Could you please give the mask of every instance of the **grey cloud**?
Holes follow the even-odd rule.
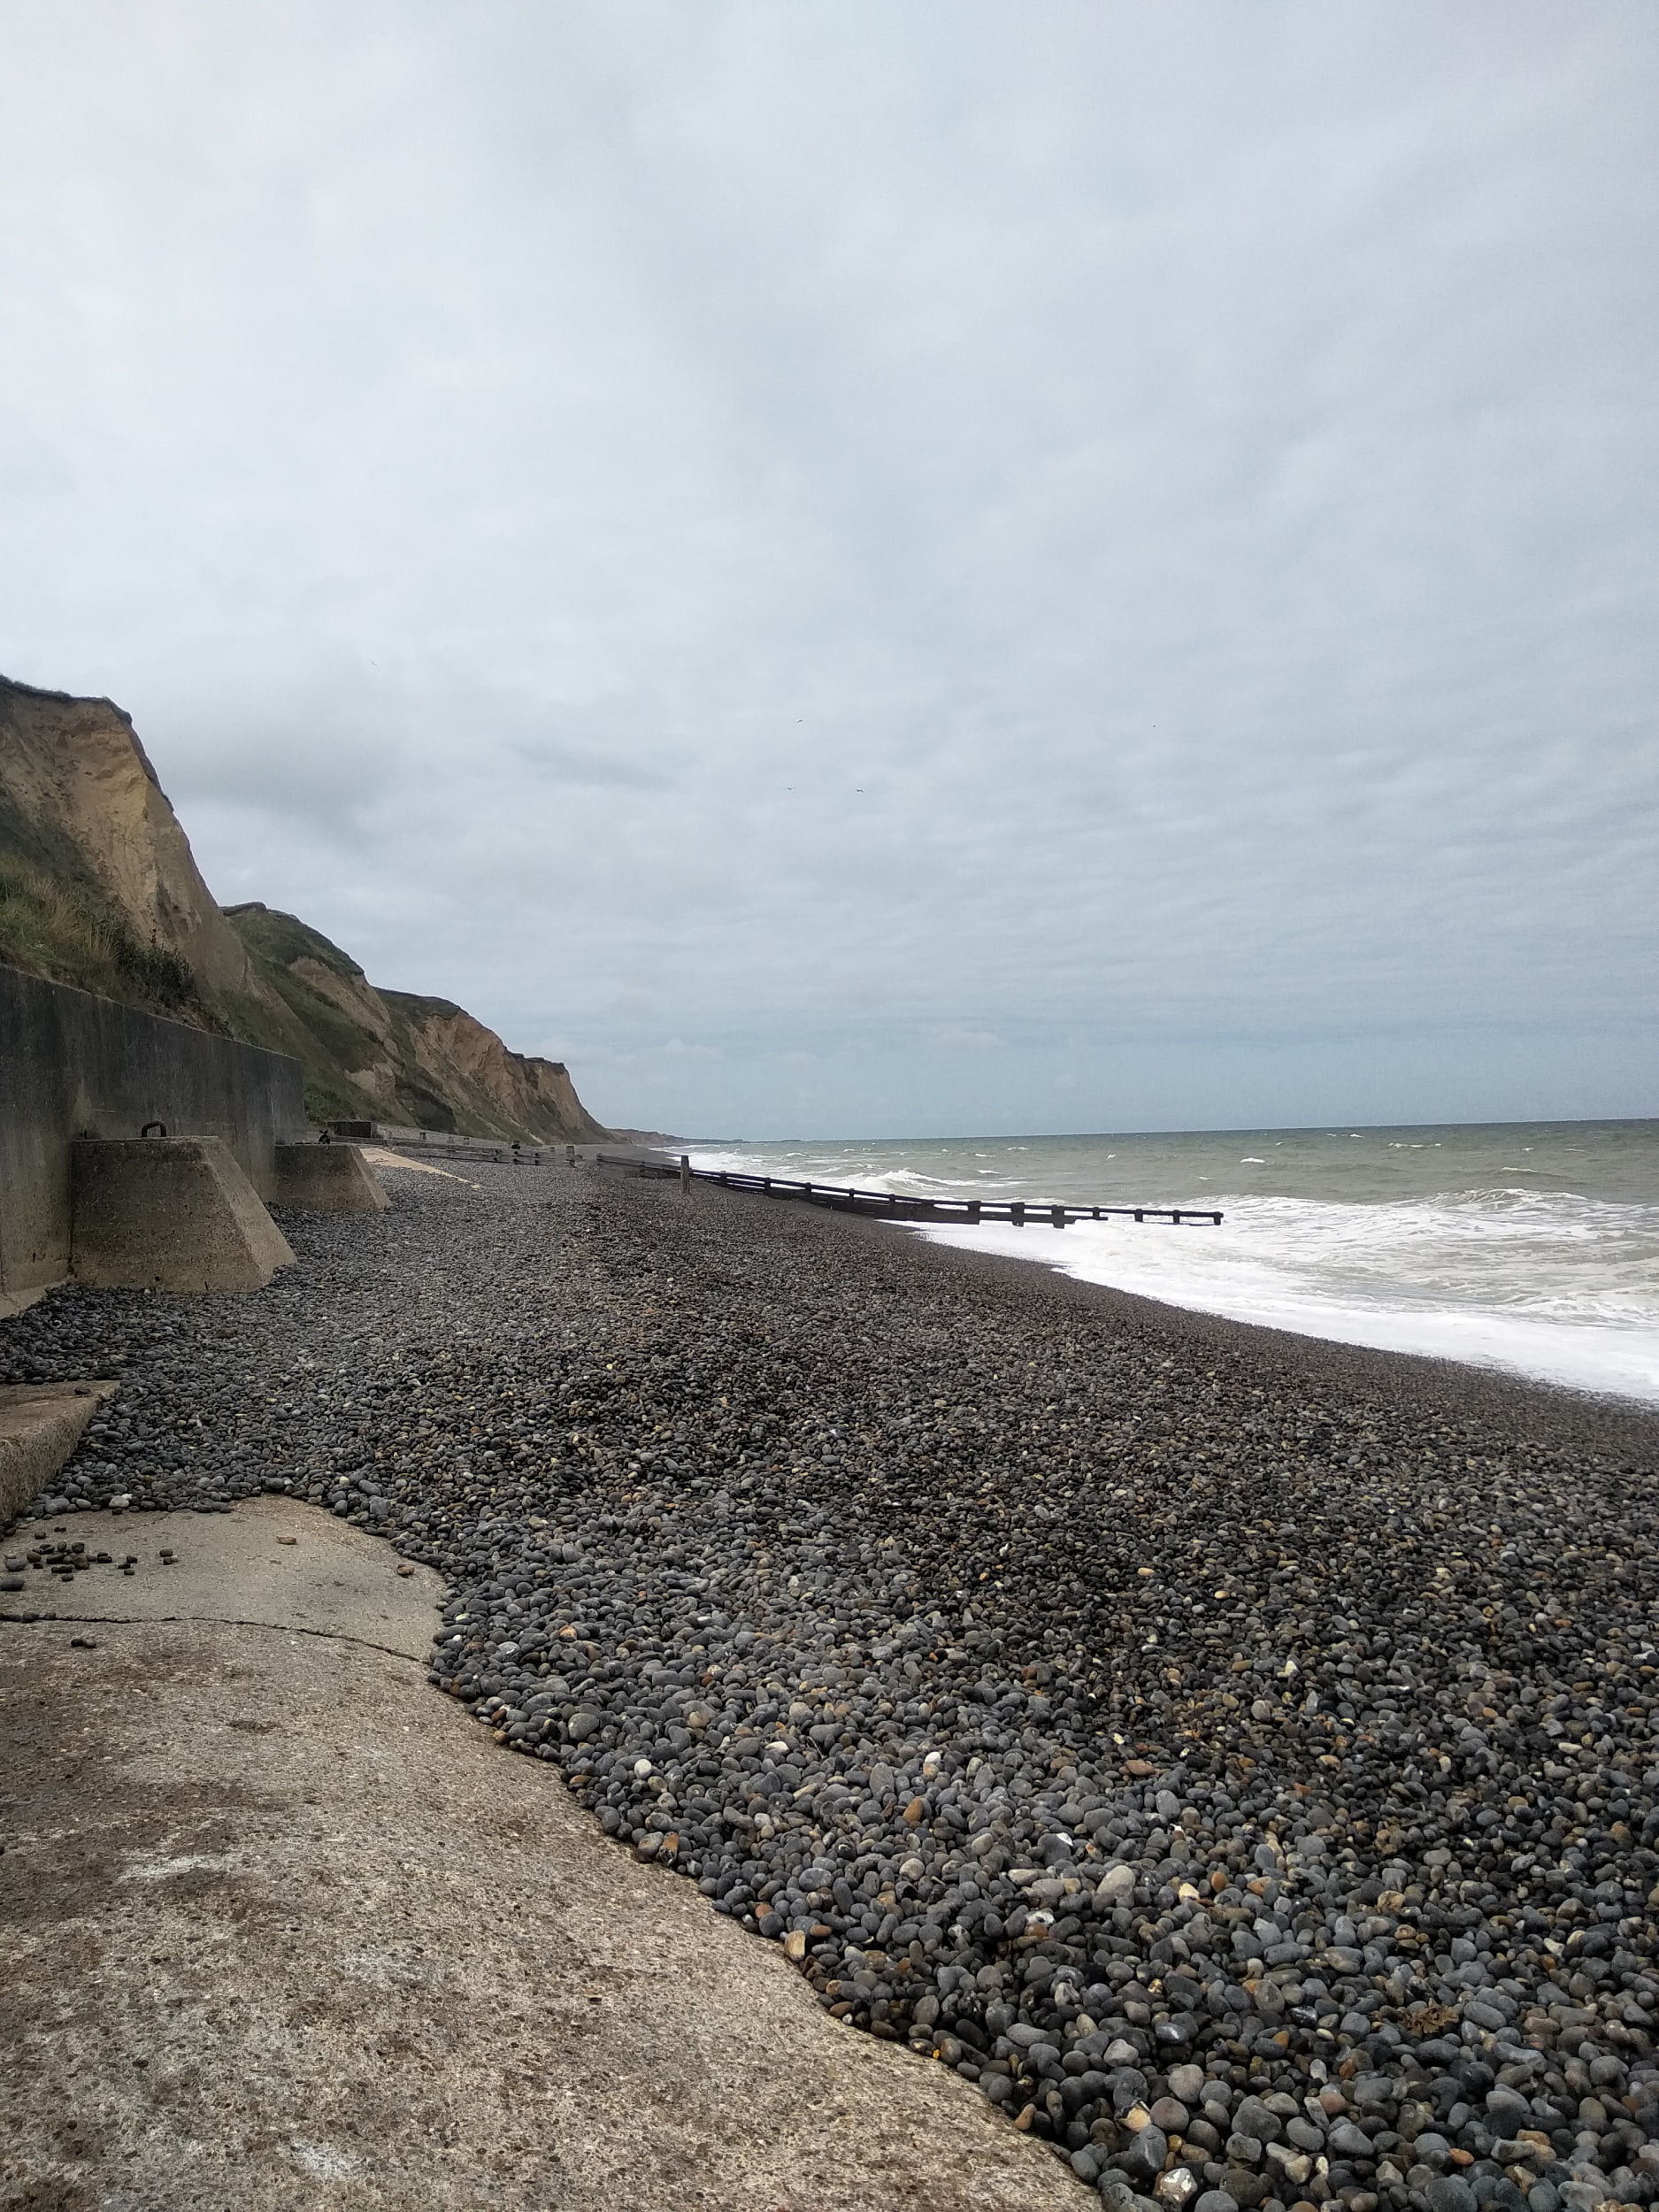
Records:
[[[926,1041],[934,1049],[949,1052],[986,1053],[1002,1049],[1002,1041],[994,1032],[957,1027],[945,1027],[934,1032]]]
[[[1659,1071],[1653,990],[1656,539],[1655,19],[1638,6],[1223,5],[770,4],[500,6],[471,17],[419,0],[260,12],[58,0],[12,12],[0,196],[28,217],[0,232],[0,667],[128,706],[221,894],[294,907],[350,948],[380,981],[457,996],[525,1046],[590,1061],[598,1110],[626,1120],[649,1075],[656,1118],[826,1131],[1632,1110]]]

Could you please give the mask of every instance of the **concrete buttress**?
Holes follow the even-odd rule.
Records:
[[[335,1141],[327,1143],[279,1143],[274,1147],[275,1180],[273,1202],[303,1210],[352,1214],[387,1210],[391,1202],[383,1186],[366,1166],[359,1145]]]
[[[212,1137],[80,1140],[73,1145],[72,1272],[75,1279],[93,1286],[194,1292],[228,1292],[260,1288],[279,1267],[293,1263],[294,1254],[224,1141]]]

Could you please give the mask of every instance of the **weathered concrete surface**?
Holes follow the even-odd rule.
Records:
[[[0,1527],[4,1527],[37,1497],[67,1460],[98,1405],[116,1391],[112,1381],[92,1381],[75,1384],[0,1386]]]
[[[438,1167],[434,1162],[401,1154],[380,1146],[366,1146],[361,1148],[365,1164],[379,1176],[388,1171],[413,1172],[466,1182],[474,1189],[480,1186],[453,1170]]]
[[[354,1143],[280,1143],[275,1148],[275,1185],[273,1195],[274,1203],[304,1210],[355,1214],[385,1210],[391,1205],[387,1192],[365,1164],[362,1148]]]
[[[58,1536],[114,1555],[111,1566],[85,1571],[65,1594],[45,1571],[26,1571],[26,1593],[5,1600],[2,1610],[58,1609],[79,1618],[247,1625],[352,1639],[426,1666],[442,1585],[433,1571],[402,1561],[388,1545],[306,1504],[276,1495],[245,1501],[230,1515],[78,1512],[51,1523],[32,1523],[25,1533],[32,1541],[52,1542]],[[138,1562],[131,1577],[119,1573],[119,1563],[133,1554]],[[158,1555],[165,1548],[175,1553],[173,1563],[164,1567]],[[12,1556],[19,1555],[21,1535],[7,1542]]]
[[[688,1882],[635,1863],[600,1834],[549,1768],[499,1751],[475,1724],[426,1687],[419,1660],[433,1633],[433,1577],[398,1578],[390,1549],[309,1509],[271,1500],[227,1516],[69,1517],[65,1533],[142,1563],[130,1578],[100,1566],[48,1593],[66,1614],[212,1611],[233,1620],[285,1615],[317,1632],[148,1618],[127,1624],[0,1624],[0,1770],[8,1814],[0,1897],[7,1932],[0,2031],[9,2057],[0,2206],[69,2212],[1036,2212],[1094,2201],[1048,2151],[1015,2132],[944,2069],[832,2023],[777,1951],[714,1914]]]
[[[78,1141],[73,1146],[73,1271],[77,1280],[94,1286],[225,1293],[260,1288],[278,1268],[294,1263],[294,1254],[227,1147],[215,1137]]]

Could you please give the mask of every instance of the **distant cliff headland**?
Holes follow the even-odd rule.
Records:
[[[77,698],[0,679],[0,963],[298,1058],[305,1071],[307,1110],[314,1119],[377,1118],[429,1128],[541,1141],[590,1140],[608,1134],[584,1109],[564,1064],[511,1051],[495,1033],[450,1001],[376,988],[352,958],[305,923],[257,902],[222,910],[204,882],[187,838],[126,713],[107,700]]]

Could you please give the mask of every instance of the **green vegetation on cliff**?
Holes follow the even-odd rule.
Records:
[[[189,964],[170,950],[143,941],[132,929],[119,908],[86,868],[71,840],[50,826],[32,824],[0,788],[0,963],[200,1026],[224,1030],[229,1026],[204,998]]]
[[[366,979],[343,952],[296,919],[256,902],[226,910],[258,974],[293,1020],[273,1019],[269,1005],[251,997],[240,1000],[232,1010],[233,1027],[243,1040],[296,1054],[305,1069],[307,1113],[316,1121],[389,1118],[386,1100],[359,1087],[346,1071],[369,1064],[372,1041],[360,1024],[317,990],[294,964],[308,959],[366,987]]]

